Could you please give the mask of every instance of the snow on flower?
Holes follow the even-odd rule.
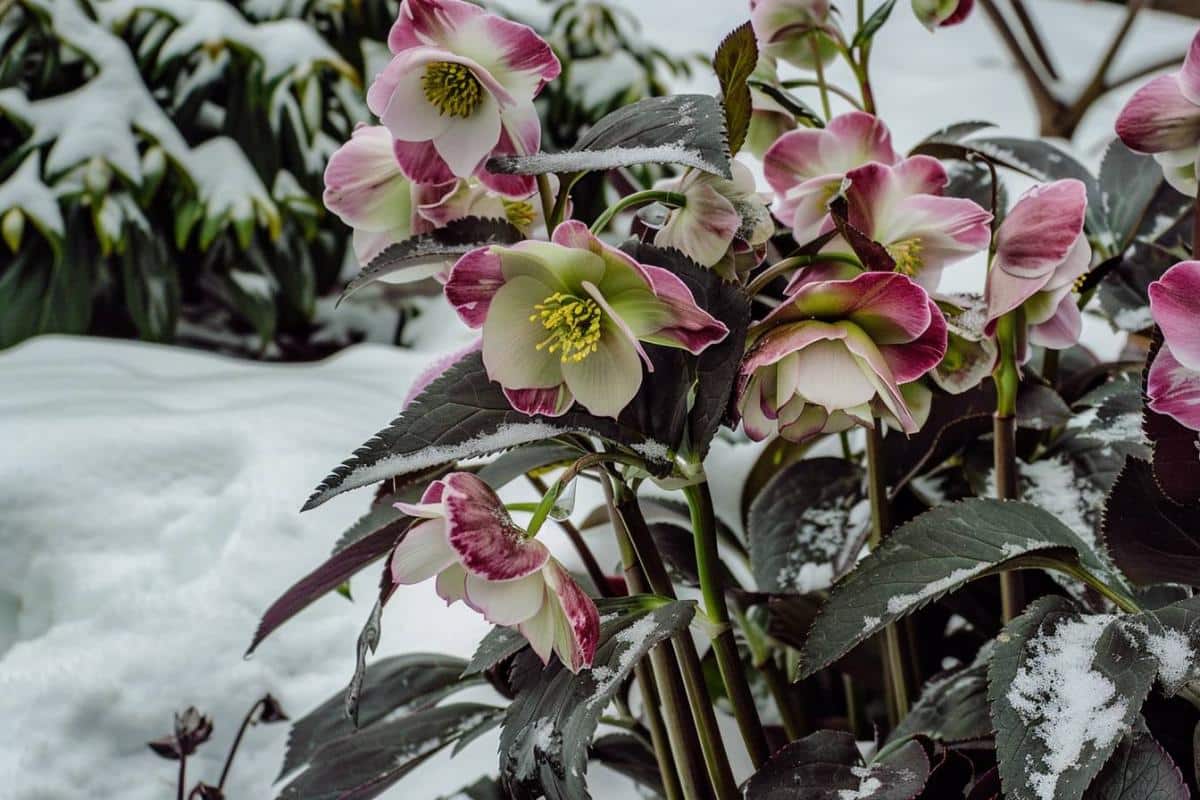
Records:
[[[533,153],[540,148],[541,126],[532,101],[546,83],[559,75],[560,66],[549,45],[529,27],[503,19],[463,0],[404,0],[387,43],[394,56],[369,89],[366,103],[396,139],[394,150],[402,170],[410,179],[423,183],[442,183],[457,177],[476,176],[491,189],[512,196],[528,196],[534,189],[534,178],[526,176],[495,175],[484,169],[487,158],[494,154]]]
[[[658,247],[676,248],[703,266],[715,266],[724,259],[737,239],[754,248],[763,246],[774,232],[774,226],[762,195],[756,192],[753,175],[745,165],[736,160],[731,162],[733,180],[691,169],[680,178],[661,181],[654,188],[683,194],[686,205],[670,210],[665,222],[655,235],[654,242]]]
[[[973,9],[974,0],[912,0],[912,9],[918,20],[932,32],[939,27],[946,27],[959,24],[966,20]]]
[[[1157,77],[1138,90],[1122,110],[1116,122],[1116,133],[1127,146],[1136,151],[1152,154],[1163,168],[1165,180],[1182,193],[1192,196],[1197,194],[1197,163],[1200,158],[1200,32],[1192,41],[1182,69],[1178,72]]]
[[[1084,231],[1087,197],[1084,184],[1073,178],[1033,187],[1021,197],[999,228],[996,239],[996,255],[987,277],[985,297],[987,305],[986,334],[992,335],[1001,316],[1021,308],[1028,327],[1028,341],[1053,349],[1064,349],[1077,343],[1082,328],[1082,317],[1071,292],[1075,282],[1089,269],[1092,252]]]
[[[881,163],[870,163],[846,173],[845,194],[850,225],[884,247],[895,263],[895,271],[910,277],[930,292],[936,289],[944,268],[988,247],[991,237],[991,214],[971,200],[940,196],[949,179],[944,166],[936,159],[926,156],[914,156],[891,166]],[[822,249],[848,251],[850,245],[837,236]],[[826,221],[822,233],[834,228],[832,221]]]
[[[1149,286],[1151,312],[1163,335],[1164,341],[1149,370],[1147,384],[1150,408],[1159,413],[1168,415],[1191,430],[1200,430],[1200,261],[1185,261],[1175,265]]]
[[[594,604],[545,546],[516,525],[493,489],[472,473],[456,472],[430,484],[418,504],[396,503],[398,509],[418,520],[389,555],[388,568],[392,583],[403,585],[417,584],[434,577],[437,594],[450,604],[460,600],[494,624],[517,628],[545,663],[553,652],[573,673],[591,665],[599,637],[599,615]]]
[[[947,326],[941,311],[919,284],[898,273],[865,272],[850,280],[808,281],[751,330],[752,343],[742,365],[738,409],[748,436],[759,441],[775,433],[798,442],[820,433],[844,430],[856,424],[871,426],[876,415],[889,414],[907,434],[920,429],[920,409],[912,407],[929,394],[916,381],[936,366],[946,352]]]
[[[561,415],[577,400],[594,415],[615,417],[635,397],[642,380],[641,359],[649,363],[642,342],[686,349],[696,355],[728,334],[726,326],[699,307],[687,286],[667,269],[641,264],[592,235],[584,224],[571,220],[556,227],[551,242],[525,241],[509,247],[489,246],[467,253],[453,266],[445,289],[446,297],[469,326],[483,329],[482,357],[490,378],[500,383],[513,407],[527,414]]]
[[[765,178],[777,197],[772,210],[782,222],[791,227],[797,244],[806,244],[831,227],[827,204],[840,190],[847,172],[871,162],[893,165],[901,159],[893,148],[890,131],[882,121],[871,114],[855,111],[833,118],[824,129],[802,129],[788,132],[779,137],[763,156]]]

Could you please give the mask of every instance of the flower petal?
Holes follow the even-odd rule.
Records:
[[[491,303],[483,329],[483,361],[490,378],[511,389],[548,389],[558,387],[563,381],[561,355],[538,345],[547,339],[548,333],[536,316],[535,306],[547,299],[547,286],[533,279],[525,276],[519,276],[504,284],[497,292]]]
[[[466,585],[467,573],[461,565],[454,563],[438,574],[435,584],[436,593],[444,600],[447,605],[451,605],[455,602],[464,599],[466,595]]]
[[[566,667],[574,673],[592,665],[599,638],[600,623],[598,611],[593,601],[579,586],[557,560],[551,559],[546,565],[543,572],[547,589],[561,610],[560,622],[556,627],[555,650]]]
[[[842,341],[822,340],[811,344],[795,353],[797,376],[800,394],[811,403],[819,404],[827,410],[840,410],[868,402],[876,395],[876,389]]]
[[[1149,286],[1150,307],[1153,318],[1160,328],[1174,358],[1189,369],[1200,369],[1200,261],[1184,261],[1173,266]]]
[[[478,328],[484,324],[494,297],[505,281],[499,248],[489,246],[476,249],[465,254],[452,267],[444,288],[445,296],[461,318],[469,327]]]
[[[635,396],[642,382],[642,367],[638,351],[628,336],[621,332],[612,321],[606,319],[602,327],[602,332],[597,349],[578,362],[570,361],[561,364],[562,377],[577,401],[595,415],[616,418]]]
[[[396,584],[409,585],[425,581],[457,561],[457,555],[448,542],[446,532],[446,523],[440,519],[431,519],[412,526],[393,550],[390,559],[390,570],[392,582]]]
[[[382,231],[411,226],[413,211],[413,194],[411,185],[403,176],[393,150],[391,134],[383,126],[360,126],[352,133],[352,138],[332,154],[324,174],[324,205],[355,229]]]
[[[492,155],[526,155],[538,152],[541,140],[541,122],[533,102],[519,102],[501,111],[501,130],[499,139],[492,151]],[[531,175],[514,175],[488,172],[486,162],[478,168],[476,175],[482,183],[492,190],[508,197],[519,198],[529,197],[536,189],[536,178]]]
[[[397,140],[393,144],[393,151],[404,175],[412,181],[423,184],[440,184],[455,180],[455,176],[437,151],[432,141],[410,142]]]
[[[381,122],[396,139],[413,142],[425,141],[435,138],[456,124],[458,118],[443,114],[425,96],[424,75],[429,62],[441,60],[441,53],[431,48],[419,48],[394,57],[368,90],[367,98],[370,110],[379,116]]]
[[[557,387],[516,389],[504,388],[504,394],[513,408],[526,414],[553,417],[561,416],[574,404],[574,397],[564,382]]]
[[[645,341],[668,346],[677,346],[698,355],[711,345],[723,341],[728,334],[728,327],[696,304],[693,293],[681,279],[669,270],[649,265],[642,265],[642,269],[649,279],[652,289],[665,308],[666,316],[658,330],[641,337]]]
[[[654,245],[665,248],[675,248],[703,266],[711,266],[720,261],[731,245],[742,223],[741,216],[730,201],[708,184],[698,184],[686,193],[687,202],[685,207],[672,210],[665,225],[655,234]]]
[[[1178,360],[1169,346],[1164,345],[1160,349],[1149,371],[1147,381],[1147,393],[1150,399],[1149,406],[1155,412],[1168,415],[1189,429],[1200,431],[1200,372],[1189,368]]]
[[[1024,194],[1005,218],[997,233],[994,267],[1009,275],[1026,279],[1047,279],[1054,268],[1063,262],[1082,234],[1087,206],[1086,188],[1080,180],[1066,179],[1034,187]]]
[[[470,574],[493,581],[507,581],[526,576],[539,570],[549,557],[549,552],[538,540],[525,538],[524,532],[513,523],[502,503],[491,487],[472,473],[451,473],[444,478],[446,488],[443,499],[445,505],[447,538],[463,566]]]
[[[544,664],[548,664],[550,657],[554,651],[555,635],[561,610],[556,602],[547,597],[537,614],[522,622],[518,626],[518,630],[528,641],[531,647]],[[548,593],[548,589],[543,589]]]
[[[1179,75],[1164,75],[1152,80],[1136,92],[1119,114],[1115,126],[1117,135],[1131,149],[1146,153],[1154,153],[1189,148],[1200,142],[1200,105],[1188,99],[1183,93]]]
[[[389,32],[388,44],[392,52],[399,52],[412,46],[448,43],[456,30],[476,18],[486,14],[485,10],[477,5],[459,0],[406,0],[401,6],[399,16]]]
[[[802,443],[824,432],[831,419],[826,409],[819,405],[805,404],[798,397],[781,410],[779,423],[780,427],[779,432],[781,437],[791,442]]]
[[[546,598],[546,588],[542,573],[538,571],[521,578],[505,581],[492,581],[470,573],[466,575],[464,601],[471,607],[482,614],[489,622],[499,625],[516,625],[536,615],[540,610]]]
[[[479,107],[466,119],[457,119],[441,133],[433,137],[435,148],[454,174],[459,177],[472,176],[499,141],[501,130],[499,107],[494,97],[485,93]]]
[[[1029,341],[1033,344],[1051,349],[1064,350],[1077,344],[1082,331],[1082,315],[1075,300],[1069,293],[1062,296],[1053,315],[1048,319],[1030,326],[1028,335]]]
[[[893,344],[882,343],[878,337],[872,336],[898,384],[903,384],[913,381],[934,369],[942,360],[946,354],[948,343],[948,327],[942,311],[933,300],[929,299],[930,322],[925,331],[915,340],[903,343]]]

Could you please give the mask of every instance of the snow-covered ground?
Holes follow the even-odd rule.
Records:
[[[173,766],[154,757],[143,743],[169,731],[172,712],[192,703],[217,719],[215,738],[194,760],[191,775],[212,780],[245,707],[266,691],[274,692],[295,717],[343,687],[351,669],[353,644],[368,608],[335,596],[322,599],[265,643],[251,661],[241,658],[261,611],[285,588],[316,564],[368,501],[364,492],[352,493],[303,516],[296,511],[317,479],[396,413],[412,379],[435,354],[453,351],[469,337],[436,301],[411,327],[412,351],[364,345],[309,367],[260,365],[159,346],[94,339],[43,337],[0,354],[0,793],[16,800],[92,797],[139,800],[172,796]],[[992,119],[1008,133],[1032,134],[1035,120],[1022,85],[979,13],[963,27],[930,35],[917,25],[902,1],[878,41],[873,72],[882,112],[903,148],[945,123],[966,119]],[[445,610],[426,585],[401,590],[385,612],[382,655],[420,648],[468,655],[487,626],[460,606]],[[676,51],[710,49],[747,14],[737,0],[622,0],[644,18],[647,34]],[[1123,10],[1103,3],[1042,0],[1035,5],[1072,81],[1097,57]],[[426,800],[448,792],[495,768],[495,735],[476,741],[454,761],[435,758],[388,795]],[[285,725],[251,730],[229,785],[231,798],[269,798],[283,749]],[[1182,49],[1195,26],[1164,15],[1146,14],[1117,67]],[[1100,102],[1079,136],[1081,157],[1096,163],[1124,93]],[[980,289],[981,267],[948,271],[951,289]],[[723,470],[744,469],[748,454],[722,444],[713,451]],[[611,776],[597,775],[596,797],[627,796]],[[1111,353],[1119,344],[1098,325],[1089,325],[1089,339]],[[722,505],[737,503],[732,483],[715,487]],[[368,571],[354,586],[365,597],[375,576]],[[509,7],[536,10],[535,0],[520,0]],[[571,559],[561,540],[550,539],[551,548]],[[692,88],[711,89],[711,82],[698,77]],[[580,496],[577,509],[586,513],[590,498]]]

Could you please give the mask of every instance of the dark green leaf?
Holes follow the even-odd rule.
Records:
[[[1097,575],[1108,576],[1110,571],[1078,536],[1047,511],[1027,503],[976,498],[933,508],[893,532],[878,549],[866,556],[835,587],[812,628],[802,655],[804,675],[811,674],[836,660],[853,647],[891,623],[972,580],[1005,569],[1043,567],[1080,562]]]
[[[279,794],[279,800],[368,800],[381,794],[439,750],[484,726],[491,727],[504,711],[498,708],[473,702],[434,707],[388,722],[381,723],[325,745],[313,754],[308,768],[288,784]]]
[[[912,155],[917,154],[920,146],[929,143],[957,143],[979,131],[994,127],[994,123],[983,121],[966,121],[946,126],[930,134],[913,150]]]
[[[1136,153],[1118,139],[1109,145],[1101,165],[1099,181],[1105,216],[1115,239],[1115,252],[1122,252],[1132,240],[1141,226],[1148,209],[1163,181],[1161,171],[1152,156]]]
[[[821,730],[787,745],[775,753],[745,784],[743,796],[748,800],[838,800],[842,798],[872,798],[876,800],[912,800],[922,791],[929,772],[929,762],[922,747],[915,740],[904,744],[886,759],[864,766],[853,735],[842,731]]]
[[[1085,800],[1189,800],[1191,796],[1178,767],[1157,741],[1147,734],[1135,733],[1126,736],[1084,795]]]
[[[888,741],[897,741],[909,736],[921,734],[943,742],[956,742],[987,738],[992,732],[988,703],[987,660],[984,653],[974,664],[945,675],[936,677],[926,683],[918,700],[890,736]]]
[[[852,510],[865,497],[863,469],[851,462],[834,458],[816,458],[799,461],[778,473],[751,504],[748,519],[751,568],[759,589],[765,593],[805,593],[827,589],[857,552],[849,544],[864,530],[863,519],[852,521]]]
[[[514,628],[495,626],[481,640],[463,674],[467,676],[482,673],[519,652],[528,645],[528,641]]]
[[[894,8],[897,0],[885,0],[864,23],[862,27],[855,35],[851,43],[852,48],[859,47],[870,42],[881,27],[886,23]]]
[[[730,156],[727,144],[723,109],[716,99],[707,95],[687,94],[647,98],[617,109],[600,120],[583,135],[572,149],[556,153],[540,153],[523,156],[499,156],[488,161],[488,169],[498,173],[523,174],[567,173],[604,170],[649,163],[678,164],[731,179]]]
[[[649,425],[656,421],[647,407],[654,393],[648,389],[648,380],[619,420],[595,417],[577,407],[556,418],[526,415],[511,408],[499,384],[489,381],[480,352],[472,352],[446,370],[409,404],[392,423],[365,443],[317,487],[303,508],[307,511],[343,492],[393,476],[404,475],[461,459],[483,455],[570,432],[594,435],[646,450],[647,459],[656,454],[666,457],[674,442],[659,442],[640,430],[654,430],[628,423],[631,418]],[[647,348],[653,358],[678,353],[667,348]],[[659,400],[676,401],[670,395]]]
[[[1051,388],[1041,384],[1027,382],[1020,385],[1017,401],[1017,412],[1018,424],[1022,427],[1034,430],[1045,431],[1067,424],[1071,419],[1071,410],[1058,394]]]
[[[751,79],[748,84],[753,88],[759,90],[778,103],[798,120],[803,125],[813,128],[825,128],[825,122],[817,112],[801,100],[789,92],[771,83]]]
[[[884,437],[885,463],[889,469],[888,482],[894,493],[924,471],[937,466],[991,430],[995,401],[994,386],[989,380],[976,388],[957,395],[940,392],[934,392],[929,417],[919,432],[911,436],[889,435]]]
[[[556,465],[565,465],[578,459],[583,453],[577,446],[556,441],[529,444],[514,448],[502,454],[478,470],[476,475],[494,489],[498,489],[522,475]]]
[[[735,156],[744,142],[749,128],[751,113],[751,97],[747,81],[755,69],[758,61],[758,49],[756,37],[750,23],[746,22],[728,35],[720,44],[713,59],[713,67],[719,82],[724,107],[730,154]]]
[[[1200,506],[1180,506],[1164,496],[1154,478],[1152,466],[1148,462],[1129,458],[1104,503],[1103,533],[1106,546],[1118,566],[1135,584],[1148,585],[1171,582],[1194,585],[1200,583]]]
[[[1079,614],[1068,600],[1052,596],[1037,600],[999,635],[989,671],[989,693],[1000,774],[1006,797],[1016,800],[1078,800],[1137,718],[1157,672],[1156,659],[1142,651],[1112,616]]]
[[[672,601],[651,611],[629,614],[604,624],[592,669],[573,675],[555,660],[545,667],[532,651],[520,655],[514,668],[514,682],[519,693],[510,706],[502,726],[500,745],[502,782],[516,799],[544,796],[551,800],[584,800],[589,797],[584,780],[588,749],[601,714],[637,662],[656,644],[687,627],[695,608],[690,602]]]
[[[348,284],[342,293],[341,300],[361,288],[402,269],[413,269],[423,266],[430,267],[430,274],[443,264],[448,265],[462,255],[481,246],[511,244],[525,239],[521,231],[505,220],[469,217],[453,221],[431,232],[415,236],[387,247],[366,266]]]
[[[654,796],[663,796],[662,778],[654,752],[639,738],[630,734],[619,733],[603,735],[594,741],[590,750],[591,759],[600,763],[634,781]]]
[[[432,706],[463,684],[462,673],[467,662],[456,657],[440,654],[415,653],[385,658],[375,663],[368,669],[359,711],[359,728],[369,727],[396,711],[411,708],[418,710]],[[306,764],[314,752],[330,742],[354,734],[356,730],[345,714],[344,692],[339,692],[294,724],[290,732],[281,777]]]
[[[438,800],[507,800],[499,783],[494,777],[481,777],[474,783],[461,789],[452,796],[443,796]]]

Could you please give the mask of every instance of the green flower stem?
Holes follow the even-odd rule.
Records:
[[[816,77],[816,82],[819,90],[822,107],[826,122],[832,117],[829,95],[829,89],[825,77],[824,66],[820,49],[819,33],[812,33],[809,38],[814,57],[814,66]]]
[[[647,712],[647,721],[655,747],[655,754],[668,798],[672,800],[671,792],[687,800],[696,800],[710,797],[705,759],[697,733],[697,726],[689,711],[687,692],[673,651],[663,643],[650,650],[648,665],[644,660],[635,666],[635,676],[639,683]],[[601,481],[620,554],[629,592],[642,594],[650,592],[650,586],[640,565],[623,515],[617,508],[609,479],[604,475]],[[656,734],[650,708],[652,698],[657,698],[661,704],[660,732]]]
[[[644,469],[648,468],[646,463],[638,457],[615,452],[590,453],[581,457],[564,470],[554,485],[545,490],[542,499],[537,505],[526,527],[526,536],[531,538],[536,536],[553,508],[562,490],[584,470],[605,463],[620,463]]]
[[[758,667],[775,702],[788,739],[792,741],[801,738],[810,732],[811,726],[805,718],[801,709],[792,694],[792,687],[773,657]]]
[[[869,498],[872,526],[868,542],[871,551],[877,549],[891,529],[891,517],[884,463],[882,429],[883,421],[875,417],[873,427],[866,430],[866,446]],[[889,717],[895,725],[907,715],[909,708],[909,697],[904,658],[896,626],[892,624],[885,627],[883,639],[885,684],[888,688],[889,702]]]
[[[597,234],[603,231],[608,225],[616,214],[632,206],[656,202],[661,202],[668,205],[681,208],[686,205],[686,196],[680,193],[669,191],[652,189],[637,192],[623,197],[604,211],[591,226],[591,233]]]
[[[549,230],[553,230],[550,226],[555,205],[555,199],[550,184],[549,179],[547,175],[542,174],[537,176],[536,180],[543,214],[543,216],[547,223]]]
[[[1002,316],[998,321],[996,331],[999,348],[998,362],[993,377],[997,392],[997,403],[993,426],[994,470],[998,499],[1018,499],[1015,430],[1015,415],[1020,376],[1017,364],[1017,329],[1022,323],[1020,310]],[[1000,574],[1002,620],[1006,623],[1020,613],[1024,605],[1023,579],[1017,571],[1007,571]]]
[[[782,259],[759,274],[751,281],[747,288],[747,292],[752,296],[760,292],[778,276],[790,270],[816,263],[835,262],[850,264],[861,269],[863,265],[854,255],[834,252],[814,255],[800,255]]]
[[[866,718],[864,710],[862,693],[850,675],[842,674],[842,681],[846,704],[848,721],[852,733],[858,740],[870,738],[870,733],[866,724]]]
[[[837,95],[845,100],[855,108],[861,110],[861,101],[848,90],[833,83],[825,82],[824,86],[831,93]],[[819,87],[822,85],[820,81],[811,79],[791,79],[779,83],[780,87],[785,89],[811,87]]]
[[[565,214],[566,206],[570,198],[570,193],[576,183],[586,174],[585,170],[580,172],[559,174],[560,187],[558,195],[554,203],[551,214],[547,218],[547,231],[548,235],[552,233],[554,228],[562,221]]]
[[[719,558],[715,519],[710,490],[705,480],[687,487],[683,490],[690,508],[695,544],[698,573],[707,616],[721,630],[712,639],[713,648],[738,726],[754,766],[758,769],[770,758],[770,751],[738,649],[719,572]]]
[[[580,558],[585,569],[600,595],[605,596],[611,596],[612,592],[604,572],[578,528],[568,520],[558,520],[557,524],[568,537]],[[545,495],[548,491],[546,483],[537,475],[528,472],[527,478],[535,490]]]
[[[687,630],[671,637],[681,671],[710,776],[712,786],[719,800],[736,800],[739,796],[717,722],[712,699],[708,692],[700,659],[691,635]],[[656,594],[674,599],[676,595],[674,587],[659,555],[645,520],[634,496],[619,483],[621,495],[617,500],[617,509],[640,562],[651,590]]]

